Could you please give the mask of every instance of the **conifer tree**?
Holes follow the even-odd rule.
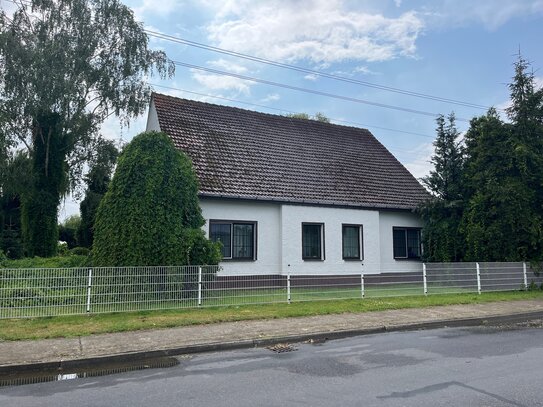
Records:
[[[435,151],[432,160],[434,168],[429,175],[421,180],[433,196],[419,209],[424,225],[423,234],[424,256],[427,261],[458,261],[463,257],[464,245],[460,230],[463,207],[463,189],[462,182],[463,160],[463,148],[458,139],[459,135],[455,122],[455,116],[452,112],[446,119],[442,115],[437,118],[436,139],[434,143]]]
[[[535,87],[535,77],[530,71],[530,65],[521,55],[514,64],[515,74],[509,87],[511,92],[511,107],[506,109],[511,123],[503,122],[494,108],[486,115],[472,120],[466,136],[467,157],[465,177],[469,198],[464,214],[463,225],[467,248],[467,259],[482,261],[507,261],[540,260],[543,255],[542,229],[543,209],[543,193],[542,189],[543,167],[543,91]]]

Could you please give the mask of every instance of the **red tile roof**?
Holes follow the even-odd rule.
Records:
[[[177,98],[155,93],[153,98],[157,113],[160,129],[171,137],[176,147],[188,154],[192,161],[200,182],[200,196],[270,200],[298,203],[321,204],[375,208],[413,209],[428,196],[425,190],[407,170],[368,130],[303,119],[298,119]]]

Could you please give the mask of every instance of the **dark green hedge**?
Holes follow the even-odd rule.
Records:
[[[99,206],[96,218],[93,248],[93,260],[95,266],[127,266],[182,265],[192,263],[191,257],[196,257],[198,261],[207,264],[217,261],[218,248],[202,239],[198,232],[190,232],[201,228],[204,223],[197,195],[198,183],[189,158],[175,149],[174,145],[166,134],[155,132],[145,132],[135,137],[125,148],[119,158],[117,168],[108,190]],[[209,257],[203,256],[202,250],[209,253]],[[195,244],[202,245],[201,250],[195,248]]]

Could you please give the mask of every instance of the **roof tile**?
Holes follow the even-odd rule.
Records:
[[[200,182],[200,195],[205,196],[215,196],[365,207],[413,209],[429,196],[424,188],[390,152],[366,129],[332,124],[268,114],[236,108],[193,101],[154,93],[153,98],[158,117],[160,129],[169,135],[177,148],[188,154],[192,161]]]

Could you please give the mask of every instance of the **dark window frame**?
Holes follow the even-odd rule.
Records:
[[[302,255],[302,260],[307,261],[325,261],[325,224],[317,222],[301,222],[301,233]],[[304,256],[304,244],[305,242],[304,237],[304,226],[320,226],[320,256],[316,257],[308,257]]]
[[[418,227],[406,227],[394,226],[393,229],[393,240],[392,238],[393,258],[396,260],[421,260],[423,252],[422,239],[422,228]],[[405,256],[397,256],[395,251],[394,238],[394,232],[403,230],[405,238]],[[408,231],[418,231],[418,246],[419,256],[410,256],[409,250],[408,239]]]
[[[364,259],[364,255],[363,242],[364,242],[363,235],[363,224],[342,224],[342,230],[341,228],[342,238],[342,260],[357,260],[359,261]],[[358,228],[358,243],[359,257],[349,257],[345,256],[344,245],[345,244],[344,239],[344,230],[348,227]]]
[[[209,225],[208,235],[211,240],[211,228],[213,224],[230,224],[230,249],[231,257],[223,257],[222,261],[257,261],[258,235],[258,221],[238,220],[216,219],[210,219],[208,223]],[[245,257],[234,257],[234,225],[253,225],[253,255]]]

